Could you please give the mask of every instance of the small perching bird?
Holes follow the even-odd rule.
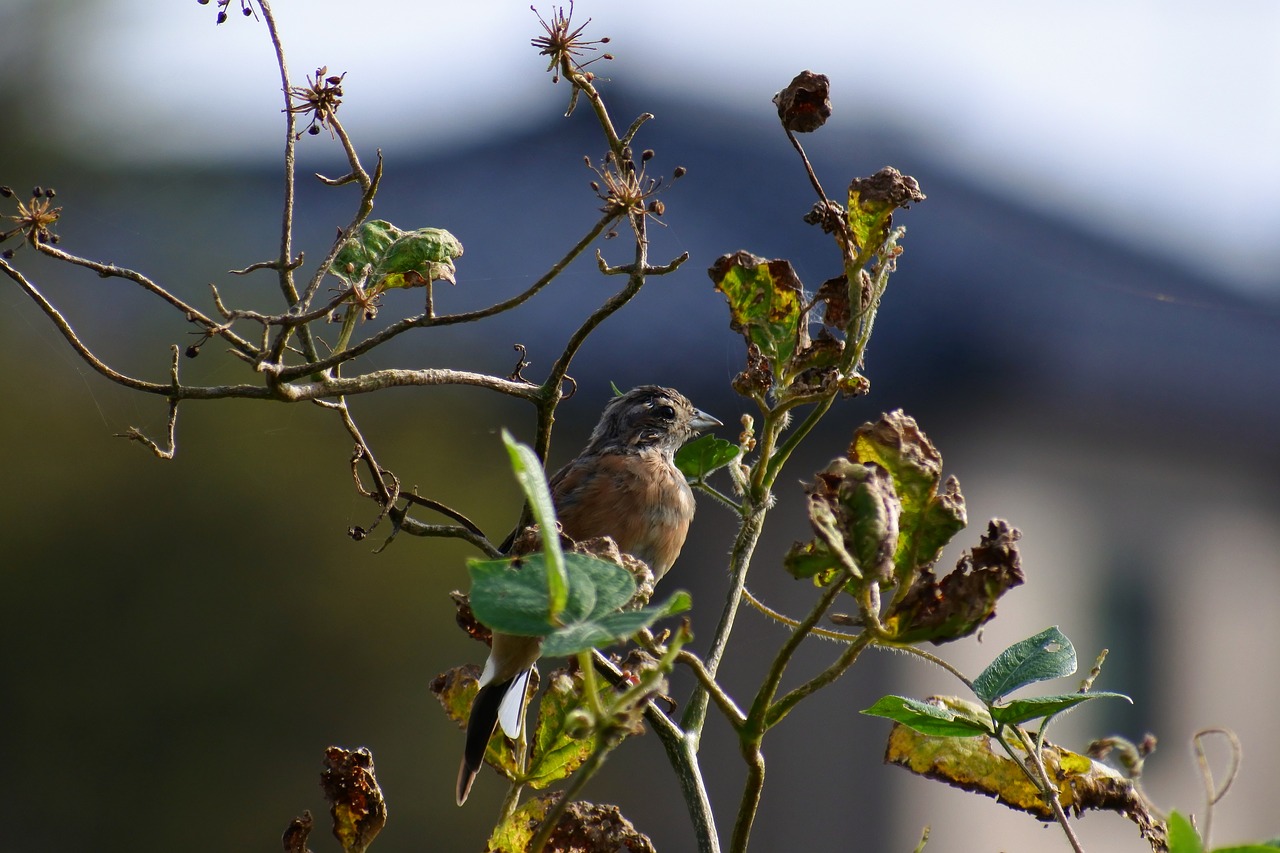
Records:
[[[695,509],[693,493],[673,459],[680,446],[700,432],[723,424],[695,407],[675,389],[646,384],[609,401],[584,450],[550,479],[549,487],[563,533],[574,541],[609,536],[621,550],[647,563],[657,581],[670,569],[682,549]],[[541,638],[495,633],[467,724],[466,741],[457,783],[457,803],[465,803],[488,743],[500,721],[508,737],[518,738],[523,725],[525,696],[531,671],[541,652]]]

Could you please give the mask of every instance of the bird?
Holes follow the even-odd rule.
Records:
[[[677,390],[656,385],[643,385],[617,396],[607,404],[584,449],[550,479],[549,486],[562,532],[574,541],[606,536],[612,538],[620,550],[647,563],[656,582],[671,568],[680,553],[696,508],[693,493],[674,461],[674,453],[693,436],[723,423],[697,408]],[[495,633],[467,724],[464,753],[459,771],[456,796],[459,807],[466,801],[488,744],[500,721],[507,736],[517,739],[522,729],[527,682],[541,651],[541,638]]]

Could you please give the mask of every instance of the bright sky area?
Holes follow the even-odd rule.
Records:
[[[1181,0],[1075,0],[1071,3],[977,2],[706,2],[581,0],[574,18],[594,18],[588,33],[611,36],[616,62],[599,65],[600,73],[755,110],[804,67],[832,77],[836,123],[876,120],[910,135],[959,171],[1000,167],[1010,194],[1034,185],[1039,206],[1122,235],[1149,252],[1167,253],[1227,286],[1275,300],[1280,291],[1280,3],[1256,0],[1214,4]],[[59,21],[54,32],[61,114],[90,123],[102,157],[123,159],[263,160],[279,155],[279,95],[262,25],[240,17],[236,0],[229,23],[214,28],[214,7],[176,0],[103,0]],[[496,133],[502,123],[545,113],[550,95],[560,102],[528,41],[540,31],[534,13],[521,2],[424,3],[401,0],[275,0],[295,84],[319,65],[348,73],[343,116],[362,140],[394,152],[457,145]],[[137,129],[164,128],[164,133],[137,135]]]

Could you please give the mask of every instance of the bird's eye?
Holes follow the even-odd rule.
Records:
[[[655,413],[661,418],[665,420],[674,420],[675,416],[675,411],[673,407],[669,405],[662,405],[655,408]]]

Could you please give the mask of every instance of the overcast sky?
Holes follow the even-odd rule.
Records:
[[[1266,0],[1212,4],[1179,0],[1038,2],[733,2],[580,0],[575,18],[595,18],[588,32],[613,37],[608,50],[619,57],[600,73],[755,109],[800,69],[809,67],[832,77],[837,122],[889,120],[964,171],[999,166],[1010,182],[1033,186],[1044,207],[1124,232],[1147,250],[1170,253],[1229,285],[1280,299],[1280,4]],[[180,0],[100,0],[48,26],[57,58],[44,71],[57,75],[58,113],[90,121],[100,155],[119,158],[267,159],[279,154],[279,98],[262,25],[238,17],[215,29],[213,7]],[[402,0],[275,0],[295,83],[321,63],[347,74],[344,121],[365,140],[393,151],[458,144],[494,133],[498,121],[543,114],[567,93],[552,88],[527,40],[540,31],[532,11],[522,2],[409,2]],[[3,0],[47,7],[43,0]]]

